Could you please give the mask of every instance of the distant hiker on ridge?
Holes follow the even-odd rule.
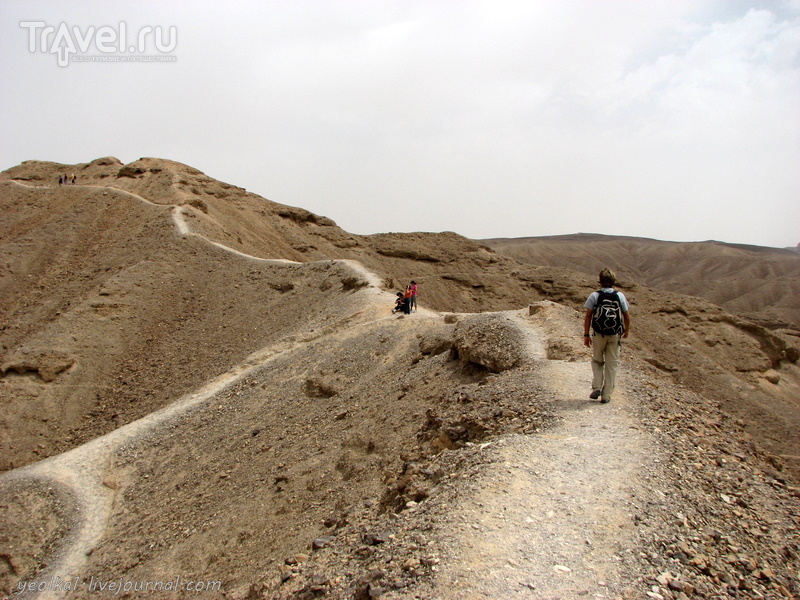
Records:
[[[415,311],[417,310],[417,300],[418,288],[417,283],[412,279],[410,283],[411,293],[411,303],[410,307]]]
[[[593,374],[592,390],[589,397],[593,399],[601,398],[601,403],[607,403],[611,401],[615,386],[615,381],[620,358],[621,339],[628,337],[630,327],[629,304],[623,293],[612,289],[617,280],[615,274],[605,267],[599,274],[601,289],[592,293],[584,304],[586,310],[584,322],[584,345],[593,348],[592,370]],[[590,326],[594,333],[590,336]]]

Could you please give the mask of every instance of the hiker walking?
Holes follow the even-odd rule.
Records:
[[[73,173],[71,176],[70,181],[72,185],[75,185],[76,181],[76,175]]]
[[[417,308],[417,298],[418,288],[417,283],[412,279],[410,283],[411,293],[411,303],[410,307],[416,312]]]
[[[593,399],[601,398],[601,403],[607,403],[611,401],[615,386],[615,381],[620,358],[621,339],[628,337],[630,327],[629,304],[623,293],[615,290],[616,275],[606,267],[599,274],[601,289],[592,293],[584,304],[586,310],[584,322],[584,345],[593,348],[592,368],[593,374],[592,390],[589,397]],[[594,334],[590,336],[590,326]]]

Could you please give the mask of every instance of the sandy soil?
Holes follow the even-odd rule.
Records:
[[[796,338],[790,326],[776,330],[703,300],[621,282],[635,314],[618,396],[609,406],[587,400],[590,367],[580,334],[582,302],[594,283],[568,269],[524,265],[454,234],[385,234],[353,237],[325,217],[265,200],[178,163],[146,158],[126,166],[108,157],[77,166],[29,162],[0,174],[2,260],[0,274],[3,474],[0,478],[0,593],[10,594],[22,582],[43,584],[42,598],[115,597],[114,590],[88,590],[89,582],[183,582],[173,597],[278,598],[529,598],[616,597],[786,598],[798,593],[798,440],[800,383]],[[406,318],[391,314],[394,287],[412,278],[421,283],[421,309]],[[78,172],[80,185],[59,188],[51,183],[64,168]],[[78,582],[78,590],[53,590],[52,577]],[[188,581],[220,585],[201,594],[185,589]],[[133,590],[127,597],[157,597]]]

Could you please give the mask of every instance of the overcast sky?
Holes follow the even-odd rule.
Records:
[[[80,163],[111,154],[126,163],[148,155],[175,160],[274,200],[328,216],[349,232],[364,234],[393,231],[455,231],[470,238],[515,237],[591,232],[679,241],[715,240],[783,247],[800,243],[800,1],[692,0],[339,0],[156,2],[2,0],[0,8],[0,171],[30,159]]]

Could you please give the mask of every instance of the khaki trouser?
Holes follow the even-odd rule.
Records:
[[[605,336],[601,335],[595,335],[592,342],[593,352],[592,366],[593,376],[592,389],[601,390],[603,399],[611,399],[614,391],[617,371],[620,360],[620,335]]]

